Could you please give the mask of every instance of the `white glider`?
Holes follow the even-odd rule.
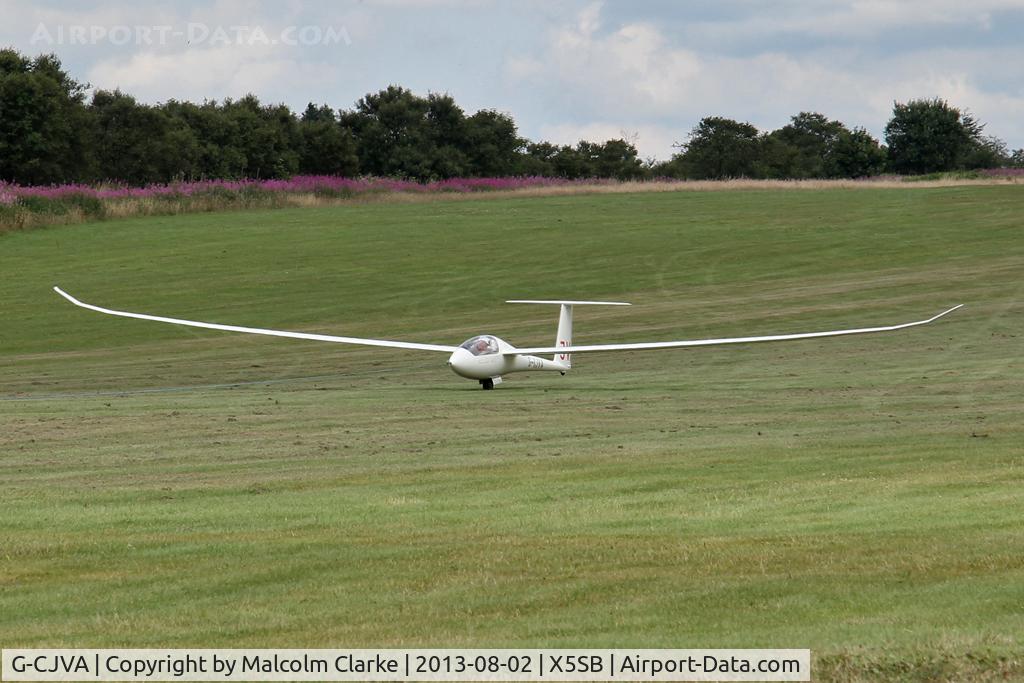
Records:
[[[579,305],[627,306],[632,304],[621,302],[557,300],[510,300],[505,303],[548,304],[561,306],[555,344],[549,347],[517,348],[496,336],[485,334],[475,336],[457,346],[338,336],[238,326],[196,321],[114,310],[82,302],[55,286],[53,290],[77,306],[110,315],[217,330],[340,343],[450,353],[448,364],[455,373],[463,377],[478,380],[484,389],[492,389],[507,373],[533,370],[556,371],[564,375],[571,367],[571,354],[610,351],[642,350],[792,340],[891,331],[927,324],[959,308],[962,303],[927,319],[894,325],[803,333],[693,340],[589,345],[572,345],[573,307]],[[552,358],[543,358],[535,354],[553,354]]]

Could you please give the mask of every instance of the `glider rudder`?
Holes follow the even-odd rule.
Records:
[[[509,300],[505,303],[542,304],[560,304],[560,313],[556,336],[555,347],[559,348],[572,346],[573,326],[573,305],[592,305],[629,306],[631,303],[621,302],[565,300]],[[552,356],[554,361],[564,364],[567,368],[571,367],[571,354],[561,353],[556,353]]]

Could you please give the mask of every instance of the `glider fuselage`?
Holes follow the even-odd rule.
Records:
[[[464,342],[448,359],[448,365],[458,375],[465,378],[481,380],[499,377],[512,372],[527,371],[556,371],[563,374],[570,369],[569,365],[563,362],[533,355],[516,353],[516,347],[493,335],[479,335]]]

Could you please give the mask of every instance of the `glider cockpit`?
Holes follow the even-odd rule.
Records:
[[[459,346],[465,349],[475,356],[490,355],[499,353],[499,343],[497,338],[490,335],[481,335],[471,338]]]

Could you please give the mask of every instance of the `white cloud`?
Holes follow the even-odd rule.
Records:
[[[602,3],[574,0],[574,4],[480,0],[430,0],[424,9],[417,0],[374,0],[357,4],[220,0],[151,5],[111,0],[68,8],[53,0],[29,3],[0,0],[0,44],[10,44],[28,54],[56,51],[74,77],[105,89],[119,87],[147,101],[236,97],[252,91],[268,102],[283,101],[298,109],[311,100],[344,108],[367,92],[394,82],[421,90],[451,91],[466,108],[495,107],[512,114],[527,137],[570,143],[582,138],[604,139],[635,131],[641,154],[666,158],[703,115],[719,115],[749,121],[764,130],[779,127],[798,111],[816,111],[880,135],[895,100],[939,96],[970,110],[1013,147],[1024,147],[1024,79],[1017,65],[1024,63],[1024,45],[1013,38],[1024,29],[1024,0],[848,0],[841,2],[790,0],[784,3],[728,3],[695,9],[693,4]],[[336,48],[206,44],[187,46],[181,41],[155,46],[35,46],[28,43],[39,22],[49,25],[164,25],[259,26],[273,38],[289,24],[345,26],[353,42]]]
[[[589,5],[578,14],[577,25],[577,31],[583,35],[590,35],[597,31],[600,26],[600,14],[603,6],[603,2],[594,2]]]
[[[851,2],[803,2],[768,4],[763,12],[753,11],[739,19],[694,22],[689,25],[691,35],[701,34],[706,40],[737,42],[781,34],[835,38],[876,38],[881,32],[905,29],[951,26],[991,30],[993,13],[1024,9],[1024,0],[981,0],[966,2],[959,0],[855,0]]]
[[[1010,69],[1024,61],[1024,48],[912,49],[885,57],[847,46],[796,52],[773,50],[747,55],[699,53],[673,43],[665,31],[651,23],[633,22],[598,30],[603,23],[591,4],[576,19],[552,31],[542,54],[510,57],[505,76],[515,85],[532,89],[553,105],[548,116],[555,119],[538,125],[540,132],[562,138],[576,134],[594,139],[625,127],[644,132],[637,141],[642,154],[666,158],[673,153],[672,143],[681,140],[702,116],[719,115],[749,121],[763,130],[778,128],[799,111],[818,111],[852,126],[866,127],[879,137],[895,102],[938,95],[957,107],[969,109],[988,125],[988,131],[1020,146],[1024,141],[1024,90],[988,92],[979,84],[979,75],[992,76],[994,63]],[[925,21],[960,22],[980,15],[955,3],[945,1],[900,3],[872,0],[850,4],[835,14],[835,27],[843,16],[861,27],[903,24],[918,10]],[[978,4],[987,12],[1010,6],[1024,6],[1024,0],[993,0]],[[752,20],[743,20],[739,30],[750,28]]]
[[[606,35],[598,35],[600,4],[592,4],[581,11],[573,24],[556,30],[551,33],[546,55],[511,56],[506,63],[506,75],[514,81],[529,81],[558,89],[565,85],[572,86],[572,97],[580,97],[591,106],[614,111],[632,108],[642,108],[663,113],[689,95],[701,66],[697,55],[687,50],[670,47],[661,33],[655,26],[645,23],[629,23]]]
[[[664,159],[668,156],[663,151],[684,140],[686,136],[670,127],[640,123],[633,124],[627,123],[592,122],[578,125],[570,123],[546,124],[540,127],[540,137],[544,140],[558,144],[574,145],[581,140],[596,142],[602,142],[613,139],[624,139],[636,146],[642,159],[652,156]]]
[[[210,2],[152,5],[110,1],[90,7],[69,9],[56,5],[1,2],[0,11],[5,17],[0,37],[27,54],[55,51],[75,77],[98,89],[120,88],[147,103],[166,100],[237,97],[253,91],[265,101],[304,102],[308,99],[331,99],[331,93],[323,93],[324,76],[338,69],[328,61],[348,51],[352,32],[363,38],[369,33],[367,12],[360,7],[350,10],[293,2],[276,4],[247,0],[218,0]],[[312,45],[302,42],[306,34],[300,33],[307,26],[325,36],[329,28],[335,32],[334,40]],[[56,41],[52,44],[33,44],[31,38],[41,24]],[[97,29],[101,39],[84,42],[70,37],[72,26],[88,37]],[[127,42],[111,40],[111,30],[116,28],[132,36]],[[203,36],[190,45],[189,37]]]
[[[256,94],[265,102],[279,101],[283,84],[292,89],[301,89],[304,85],[312,92],[321,70],[308,63],[300,63],[269,50],[240,49],[232,46],[190,49],[179,53],[163,54],[147,52],[137,54],[126,61],[118,59],[105,60],[95,65],[89,72],[89,79],[95,88],[108,89],[119,88],[143,101],[154,102],[169,99],[200,101],[207,99],[237,98],[250,93]]]

